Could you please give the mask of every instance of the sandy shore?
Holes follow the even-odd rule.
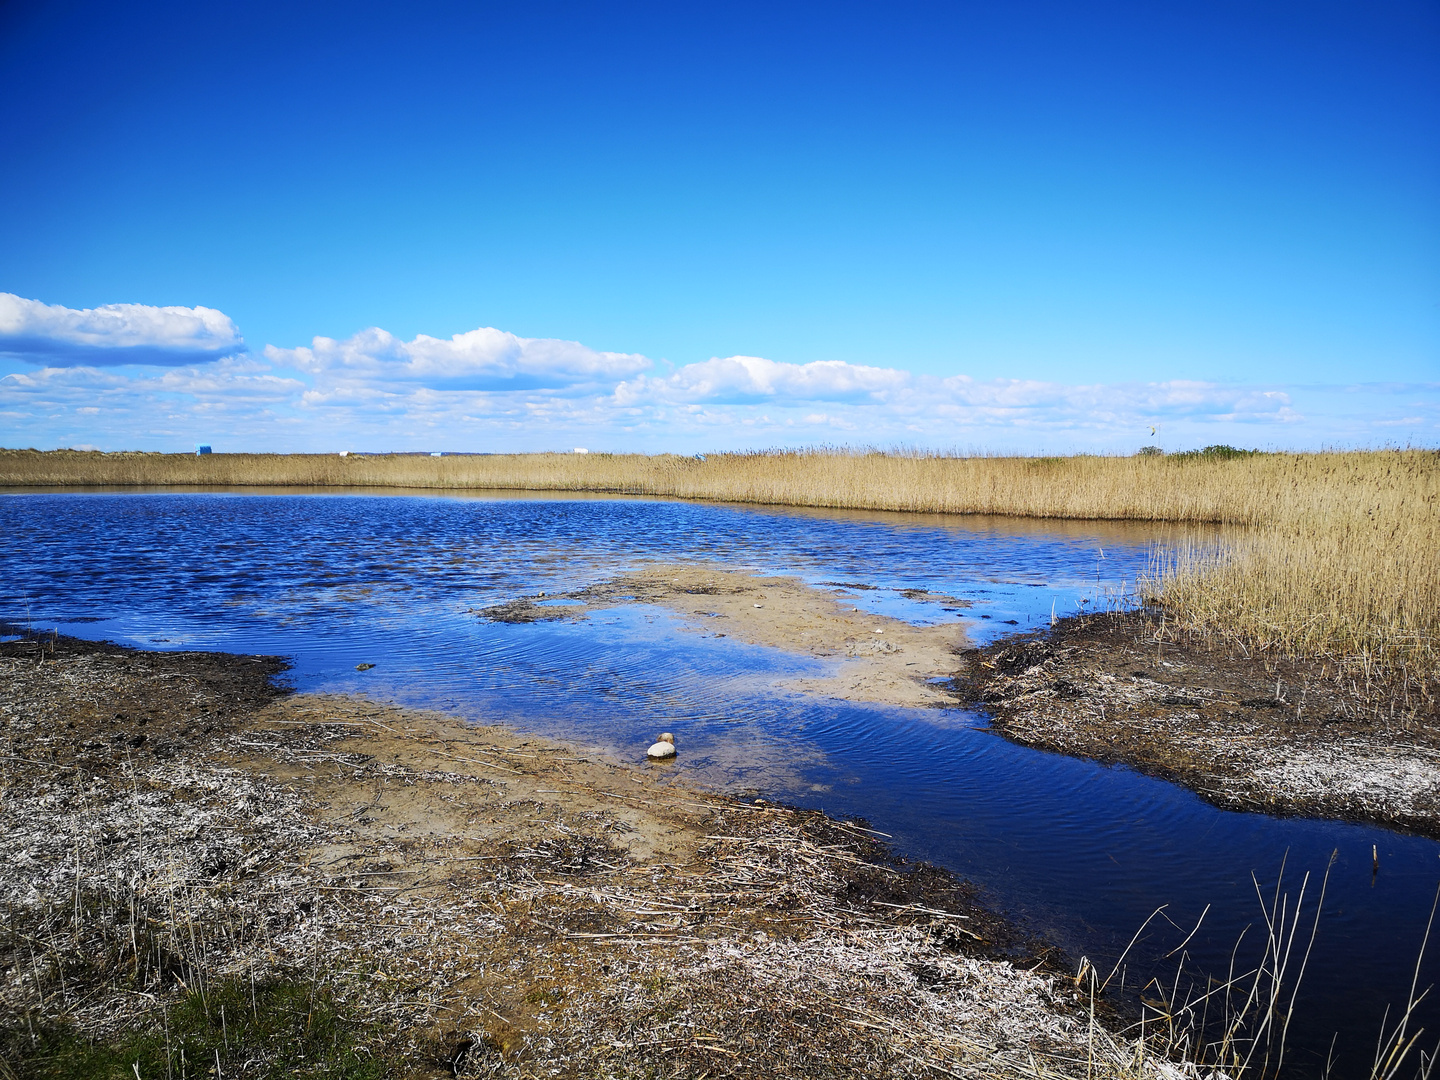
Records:
[[[856,610],[854,586],[814,587],[794,578],[756,576],[706,565],[657,564],[560,597],[569,605],[549,608],[526,596],[481,614],[497,619],[577,618],[618,603],[660,604],[682,617],[689,632],[719,634],[835,663],[832,675],[784,681],[781,686],[816,695],[907,706],[971,706],[989,713],[994,731],[1022,744],[1112,763],[1123,763],[1183,785],[1223,808],[1355,820],[1440,837],[1440,719],[1427,704],[1389,686],[1337,679],[1333,665],[1249,654],[1241,645],[1179,631],[1159,613],[1102,614],[1061,620],[1054,628],[975,649],[955,622],[922,627]],[[954,597],[916,594],[943,609],[966,605]]]
[[[1440,839],[1440,718],[1383,687],[1336,679],[1332,666],[1252,655],[1229,643],[1177,631],[1157,614],[1138,612],[1067,619],[1048,632],[1005,641],[966,653],[954,685],[961,699],[988,711],[995,729],[1019,743],[1112,763],[1123,763],[1187,786],[1215,804],[1233,809],[1340,818],[1404,829]]]
[[[524,597],[480,612],[484,617],[513,622],[585,617],[592,612],[621,604],[643,603],[663,606],[683,618],[688,632],[732,637],[741,641],[834,662],[834,675],[789,680],[779,685],[801,692],[860,701],[909,706],[950,705],[954,698],[931,680],[948,677],[956,670],[956,654],[968,644],[963,628],[954,621],[925,627],[859,610],[853,586],[813,587],[794,577],[760,576],[706,564],[663,563],[616,576],[600,584],[554,596]],[[916,591],[912,598],[952,607],[969,607],[969,601]]]
[[[139,651],[66,639],[0,643],[0,904],[0,1075],[102,1076],[163,1076],[181,1048],[215,1063],[196,1075],[259,1076],[278,1066],[322,1076],[898,1076],[1179,1076],[1097,1021],[1067,961],[979,905],[964,881],[896,858],[867,825],[684,787],[675,767],[605,754],[352,697],[287,694],[273,682],[285,666],[278,658]],[[1067,620],[1048,631],[974,650],[955,624],[919,628],[858,612],[848,588],[673,564],[646,567],[567,595],[559,608],[529,596],[480,614],[509,621],[577,617],[623,603],[659,604],[681,616],[687,633],[720,634],[833,662],[833,673],[789,684],[806,693],[908,705],[971,703],[990,712],[996,730],[1022,743],[1136,767],[1186,784],[1221,806],[1368,820],[1440,837],[1440,725],[1316,667],[1251,657],[1170,630],[1143,613]],[[277,988],[303,999],[268,1036],[241,1032],[211,1000],[254,1008]],[[304,1055],[322,1005],[339,1065],[327,1072]],[[82,1063],[70,1072],[35,1073],[35,1062],[61,1060],[57,1046]]]
[[[352,698],[286,695],[273,688],[274,658],[140,652],[64,639],[0,644],[0,712],[4,725],[0,830],[5,1064],[20,1076],[66,1031],[80,1033],[66,1054],[119,1046],[106,1067],[160,1076],[187,1045],[194,1075],[259,1076],[311,1036],[320,1000],[335,1013],[327,1053],[346,1055],[346,1076],[1016,1076],[1159,1075],[1095,1021],[1075,984],[1045,951],[975,903],[970,888],[945,873],[896,860],[863,825],[682,788],[664,765],[603,760],[562,745]],[[310,1005],[290,1015],[294,1034],[265,1041],[241,1026],[278,981],[299,982]],[[802,616],[773,601],[789,587],[767,582],[764,603],[781,635],[799,618],[828,650],[869,620]],[[758,602],[740,592],[705,594],[705,608]]]

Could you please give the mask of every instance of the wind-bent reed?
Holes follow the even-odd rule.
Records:
[[[1440,619],[1440,453],[1424,450],[1299,454],[1086,456],[1034,458],[964,457],[824,449],[711,455],[707,458],[611,454],[365,455],[172,454],[0,451],[0,486],[157,485],[380,487],[608,492],[750,503],[892,511],[1236,525],[1246,527],[1217,548],[1168,551],[1158,561],[1144,592],[1185,626],[1228,636],[1252,649],[1326,660],[1339,673],[1398,686],[1432,708],[1440,688],[1436,632]]]

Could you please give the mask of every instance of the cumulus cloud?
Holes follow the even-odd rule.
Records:
[[[516,391],[550,389],[584,384],[611,383],[649,369],[651,362],[641,355],[597,351],[573,341],[527,338],[492,328],[481,328],[443,339],[422,334],[407,342],[380,328],[371,328],[342,341],[324,337],[314,337],[311,346],[288,349],[267,346],[264,355],[274,363],[298,369],[329,385],[376,383],[422,386],[430,389],[461,391],[502,390]]]
[[[1216,443],[1300,446],[1390,438],[1433,442],[1440,434],[1435,387],[1326,388],[1185,381],[1078,384],[1014,378],[939,377],[888,367],[825,361],[797,364],[751,356],[719,357],[671,368],[636,354],[599,351],[573,341],[526,338],[488,327],[442,339],[422,334],[408,341],[375,327],[343,340],[317,337],[307,346],[210,359],[215,341],[240,342],[230,320],[206,309],[141,308],[152,328],[128,305],[77,313],[8,298],[0,330],[47,325],[50,338],[98,350],[85,335],[104,339],[110,349],[207,346],[198,361],[149,372],[53,362],[0,377],[0,421],[11,439],[47,446],[105,441],[111,447],[164,448],[204,441],[231,449],[324,450],[534,450],[573,446],[685,451],[832,442],[1036,452],[1133,449],[1150,441],[1152,424],[1166,448]],[[110,311],[128,330],[103,333],[91,325]]]
[[[160,307],[137,304],[111,304],[89,309],[73,309],[0,292],[0,355],[47,367],[101,367],[131,364],[178,366],[208,362],[245,351],[244,343],[233,321],[221,312],[207,307]]]
[[[905,424],[914,432],[950,425],[1062,430],[1112,427],[1180,417],[1241,422],[1284,422],[1295,417],[1289,395],[1281,390],[1188,381],[1084,385],[1017,379],[976,380],[964,375],[942,378],[904,371],[832,361],[796,365],[756,357],[736,356],[687,365],[664,377],[646,375],[619,383],[613,396],[617,407],[633,410],[689,406],[693,415],[735,416],[745,406],[765,406],[770,413],[800,410],[791,420],[856,431],[868,426]],[[823,414],[810,407],[819,402],[829,406]]]
[[[750,356],[734,356],[685,365],[666,377],[645,377],[619,385],[615,393],[622,404],[649,398],[686,401],[751,402],[792,399],[802,401],[840,401],[883,400],[907,388],[913,382],[910,373],[899,370],[858,365],[837,361],[820,361],[799,365]]]

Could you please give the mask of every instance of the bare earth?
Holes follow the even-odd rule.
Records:
[[[1384,687],[1338,682],[1323,663],[1294,662],[1256,655],[1168,628],[1156,614],[1135,613],[1066,619],[1053,630],[967,652],[954,685],[962,697],[990,712],[994,729],[1020,743],[1112,763],[1124,763],[1184,785],[1224,808],[1364,821],[1440,837],[1440,717]]]
[[[1154,1064],[1134,1065],[1134,1047],[1106,1032],[1046,952],[974,902],[970,888],[943,872],[894,859],[864,825],[680,788],[669,766],[598,760],[561,745],[351,698],[286,695],[274,689],[275,659],[191,653],[155,654],[63,639],[0,644],[0,903],[0,1011],[11,1040],[60,1019],[101,1040],[159,1020],[189,990],[287,975],[326,983],[368,1045],[406,1076],[1174,1076]],[[264,1055],[229,1050],[223,1076],[264,1075]]]

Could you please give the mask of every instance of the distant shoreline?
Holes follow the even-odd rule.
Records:
[[[1440,467],[1440,452],[1419,450],[1354,451],[1338,453],[1268,454],[1217,447],[1195,452],[1125,456],[971,457],[838,450],[740,452],[708,455],[576,453],[183,453],[0,449],[0,487],[117,486],[259,486],[541,490],[664,495],[694,499],[815,507],[1102,520],[1254,525],[1272,519],[1276,508],[1273,496],[1283,487],[1317,488],[1335,483],[1337,470],[1362,475],[1410,465],[1433,471]]]
[[[1393,686],[1408,710],[1434,711],[1440,691],[1440,451],[1390,450],[1300,454],[1264,453],[1218,446],[1171,455],[1152,450],[1132,456],[980,457],[828,450],[682,455],[555,453],[433,456],[410,454],[168,454],[131,452],[0,450],[0,487],[189,486],[411,489],[417,491],[516,490],[653,496],[762,505],[915,513],[1242,526],[1222,545],[1157,550],[1155,564],[1135,592],[1188,630],[1225,637],[1253,652],[1318,661],[1337,677]]]

